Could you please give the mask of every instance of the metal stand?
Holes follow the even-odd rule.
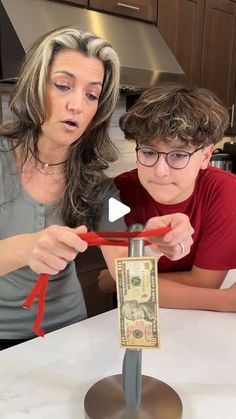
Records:
[[[126,349],[123,364],[122,375],[116,375],[103,379],[91,387],[86,395],[84,404],[85,408],[85,417],[88,419],[181,419],[182,415],[182,403],[176,392],[168,385],[158,380],[151,377],[141,375],[142,363],[142,351],[138,349]],[[129,243],[129,257],[143,256],[144,252],[144,241],[141,239],[131,239]],[[143,230],[143,226],[139,224],[134,224],[129,231],[139,231]]]
[[[120,374],[108,377],[98,382],[90,388],[86,395],[84,404],[85,408],[85,415],[86,419],[181,419],[182,415],[182,403],[177,393],[168,385],[154,378],[142,375],[141,384],[142,382],[141,404],[136,408],[130,408],[125,405],[122,382],[122,375]]]

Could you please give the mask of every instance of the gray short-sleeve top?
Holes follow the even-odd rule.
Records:
[[[13,152],[11,150],[11,142],[4,138],[0,138],[0,240],[12,236],[39,231],[53,224],[64,225],[59,208],[59,201],[51,203],[38,202],[32,198],[20,184],[20,180],[16,169]],[[22,339],[34,336],[32,329],[37,309],[36,301],[30,310],[22,309],[22,304],[34,285],[38,275],[27,266],[0,277],[0,339]],[[42,328],[48,332],[81,320],[86,318],[86,309],[82,291],[77,276],[74,261],[67,265],[65,270],[54,276],[50,276],[46,297],[45,312]],[[125,230],[125,222],[121,219],[113,223],[108,222],[108,199],[113,197],[119,200],[119,194],[111,179],[107,179],[102,185],[97,198],[102,205],[101,213],[94,226],[94,230]]]

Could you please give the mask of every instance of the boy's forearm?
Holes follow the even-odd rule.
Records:
[[[160,273],[159,276],[164,279],[179,283],[180,284],[186,285],[194,287],[205,288],[210,288],[215,289],[220,288],[228,272],[227,270],[213,270],[203,269],[193,266],[192,271],[186,271],[172,272]]]
[[[227,306],[227,301],[226,294],[225,290],[221,289],[217,289],[196,287],[191,286],[169,280],[168,279],[159,277],[159,302],[161,307],[170,308],[200,309],[204,310],[223,311],[228,311]],[[236,311],[236,304],[235,309],[229,311]]]
[[[233,295],[233,291],[229,289],[220,289],[217,287],[203,287],[195,282],[195,286],[190,285],[194,282],[191,272],[176,272],[172,273],[163,273],[159,274],[159,302],[161,307],[169,308],[190,309],[220,311],[231,311],[236,312],[236,289]],[[115,291],[115,281],[109,272],[110,271],[103,271],[103,273],[100,277],[100,289],[107,293],[107,289]]]

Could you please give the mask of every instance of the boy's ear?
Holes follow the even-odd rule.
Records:
[[[203,152],[202,157],[201,169],[206,169],[208,167],[211,156],[214,149],[214,144],[210,144],[210,145],[205,148],[204,148]]]

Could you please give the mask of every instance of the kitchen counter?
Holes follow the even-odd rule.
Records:
[[[84,419],[84,397],[91,386],[102,378],[121,372],[124,350],[119,348],[117,332],[118,323],[116,309],[48,334],[43,338],[38,338],[0,352],[0,418],[11,419],[48,419],[53,416],[59,419]],[[184,410],[182,419],[235,419],[236,405],[236,313],[221,313],[205,311],[160,309],[161,350],[143,350],[143,374],[158,378],[175,389],[181,398]],[[228,275],[226,283],[228,286],[236,280],[236,269]]]

